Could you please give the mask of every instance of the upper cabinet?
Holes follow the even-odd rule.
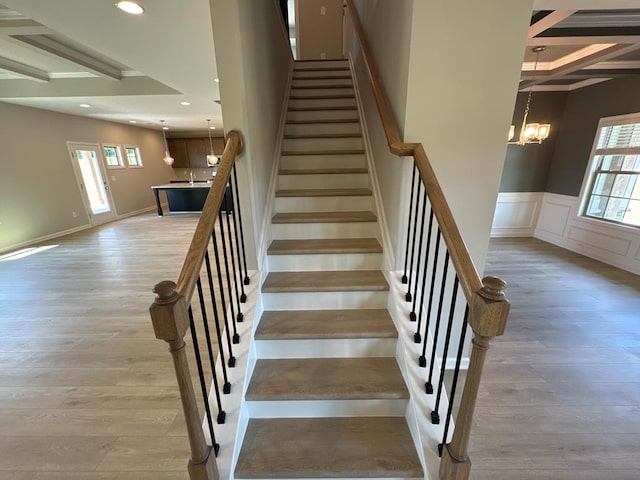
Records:
[[[174,160],[173,168],[201,168],[208,167],[206,156],[210,154],[210,145],[208,136],[201,138],[168,138],[167,141],[170,153]],[[212,138],[213,151],[216,156],[221,156],[224,150],[224,140],[221,136]]]

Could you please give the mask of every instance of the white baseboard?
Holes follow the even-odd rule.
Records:
[[[116,220],[119,220],[155,211],[156,211],[158,206],[155,205],[144,208],[116,216]],[[169,211],[168,203],[161,203],[162,210]]]
[[[579,216],[579,197],[548,193],[544,193],[539,219],[534,233],[534,237],[636,274],[640,274],[640,235],[636,228],[600,221]]]
[[[39,237],[5,247],[0,248],[0,253],[4,253],[41,243],[64,236],[82,231],[93,227],[89,223],[84,225],[80,226]]]
[[[496,205],[491,233],[491,237],[532,237],[536,228],[542,204],[544,192],[510,192],[508,193],[499,193]]]

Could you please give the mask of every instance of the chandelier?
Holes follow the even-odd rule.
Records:
[[[551,124],[531,123],[527,123],[528,116],[530,108],[533,86],[530,84],[519,137],[517,141],[512,141],[515,135],[515,125],[511,125],[509,130],[508,143],[518,145],[539,144],[549,136]],[[533,79],[537,70],[539,58],[539,54],[545,50],[546,46],[538,46],[531,49],[536,55],[533,73],[531,80]]]

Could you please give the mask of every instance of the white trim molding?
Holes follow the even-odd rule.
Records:
[[[544,193],[538,222],[534,233],[534,237],[636,274],[640,274],[640,231],[636,228],[579,216],[579,197],[548,193]]]
[[[532,237],[536,228],[544,194],[543,192],[510,192],[508,193],[499,193],[496,205],[491,233],[491,237]]]

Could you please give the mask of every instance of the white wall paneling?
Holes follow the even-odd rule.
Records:
[[[529,237],[533,236],[537,224],[543,197],[543,192],[512,192],[508,193],[500,193],[496,205],[491,233],[491,237]]]

